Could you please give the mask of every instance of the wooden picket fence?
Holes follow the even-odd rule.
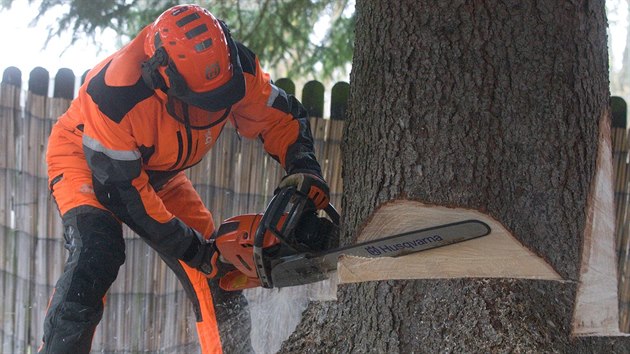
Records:
[[[630,199],[628,194],[630,181],[630,155],[629,150],[630,146],[627,119],[627,103],[620,97],[611,97],[612,119],[612,140],[614,175],[615,183],[614,188],[616,208],[616,234],[617,244],[619,300],[620,316],[620,328],[622,332],[630,333],[630,218]]]
[[[48,190],[45,157],[48,135],[58,116],[66,110],[74,94],[75,77],[70,69],[60,69],[55,77],[52,97],[48,97],[49,73],[41,67],[30,72],[27,91],[21,89],[21,73],[15,67],[4,70],[0,93],[0,298],[0,354],[34,353],[41,341],[45,311],[55,283],[62,271],[67,256],[64,246],[60,217]],[[198,351],[192,308],[178,280],[160,259],[137,235],[125,228],[124,234],[126,245],[127,259],[107,296],[104,316],[93,341],[93,351],[124,353],[147,352],[172,353],[193,353]],[[187,172],[191,180],[218,223],[228,217],[245,213],[262,212],[284,172],[280,166],[264,152],[262,145],[258,140],[241,139],[228,124],[213,148],[203,161]],[[337,83],[333,89],[335,97],[331,99],[331,119],[323,119],[323,84],[311,81],[304,88],[301,99],[309,111],[317,155],[330,186],[332,203],[339,207],[341,203],[341,160],[340,145],[348,91],[348,83]],[[295,86],[289,79],[282,79],[275,84],[294,94]]]

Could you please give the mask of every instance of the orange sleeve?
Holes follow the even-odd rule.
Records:
[[[83,143],[85,152],[90,167],[96,180],[103,185],[130,185],[135,189],[142,203],[142,208],[147,216],[160,223],[168,222],[174,217],[166,208],[149,183],[149,177],[142,167],[141,156],[126,120],[116,123],[95,109],[85,116]]]
[[[239,133],[246,138],[260,138],[264,145],[265,150],[281,164],[288,173],[308,171],[321,176],[321,169],[316,159],[314,152],[312,135],[306,111],[300,102],[294,97],[272,83],[267,73],[263,72],[257,59],[255,59],[255,73],[245,73],[247,91],[243,100],[236,104],[233,109],[232,121]]]

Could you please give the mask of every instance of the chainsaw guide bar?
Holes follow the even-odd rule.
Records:
[[[299,254],[281,259],[271,270],[272,286],[278,288],[306,284],[327,279],[330,272],[336,270],[338,258],[342,255],[371,258],[388,257],[397,257],[468,240],[487,235],[491,232],[490,227],[484,222],[477,220],[467,220],[418,230],[330,250],[313,255]]]

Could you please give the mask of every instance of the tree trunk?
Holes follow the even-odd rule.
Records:
[[[367,352],[390,353],[432,352],[588,352],[594,350],[628,352],[630,345],[627,339],[604,337],[577,338],[572,335],[572,320],[578,284],[589,194],[595,175],[600,120],[609,119],[609,98],[604,1],[500,1],[358,0],[355,50],[351,80],[351,101],[343,148],[344,173],[343,220],[345,243],[354,243],[357,234],[380,205],[392,200],[409,199],[429,204],[476,209],[498,220],[523,244],[547,261],[566,281],[503,279],[468,279],[385,281],[343,285],[338,288],[338,302],[312,303],[294,334],[284,343],[283,352]]]

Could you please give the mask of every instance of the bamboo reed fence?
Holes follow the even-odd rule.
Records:
[[[55,205],[49,194],[44,157],[49,132],[56,119],[67,108],[74,93],[75,76],[70,69],[60,69],[55,77],[52,97],[48,97],[49,73],[39,67],[30,72],[27,91],[21,89],[21,73],[15,67],[5,70],[0,88],[0,298],[0,354],[34,353],[41,340],[43,319],[49,296],[65,262],[66,252],[63,246],[62,227]],[[198,351],[194,319],[190,305],[177,279],[153,251],[129,229],[124,230],[127,259],[107,296],[107,305],[93,342],[93,352],[134,353],[138,352],[191,353]],[[240,138],[231,126],[226,126],[219,140],[203,161],[187,173],[209,209],[213,212],[217,223],[230,216],[263,210],[283,172],[265,152],[259,142]],[[630,333],[630,239],[628,186],[630,182],[629,151],[626,102],[614,96],[611,100],[613,121],[612,136],[615,183],[616,219],[619,285],[620,329]],[[330,119],[311,118],[316,152],[331,188],[333,204],[340,206],[342,189],[340,148],[348,91],[348,83],[337,83],[332,90]],[[323,84],[311,81],[304,88],[301,99],[312,117],[323,117]],[[279,79],[275,84],[294,94],[295,86],[289,79]]]
[[[630,182],[630,172],[629,137],[627,121],[627,104],[621,97],[611,97],[612,119],[612,129],[611,129],[615,183],[614,188],[616,207],[616,234],[617,244],[619,300],[620,316],[620,330],[630,334],[630,261],[630,224],[630,215],[628,187]]]
[[[15,67],[5,70],[0,90],[0,217],[0,354],[34,353],[41,342],[45,310],[55,283],[61,273],[67,256],[63,244],[61,220],[48,190],[45,157],[48,135],[58,116],[66,110],[74,93],[75,76],[69,69],[62,69],[55,75],[53,97],[48,97],[49,73],[40,67],[30,72],[28,92],[21,89],[21,74]],[[192,308],[178,280],[157,255],[136,234],[124,228],[127,258],[107,296],[103,319],[97,329],[92,348],[94,352],[134,353],[139,352],[180,353],[196,353],[198,348]],[[262,212],[284,172],[282,168],[266,154],[258,140],[241,139],[232,126],[226,126],[215,146],[200,164],[188,171],[188,175],[209,209],[213,212],[217,224],[226,218],[237,214]],[[310,118],[317,155],[331,189],[331,199],[336,206],[340,206],[341,188],[340,145],[345,107],[334,105],[335,119]],[[306,87],[302,94],[310,104],[306,107],[312,115],[323,113],[323,97],[307,97],[311,94]],[[285,79],[277,83],[290,92],[295,90],[292,83]],[[347,96],[347,83],[337,83],[337,89]]]

